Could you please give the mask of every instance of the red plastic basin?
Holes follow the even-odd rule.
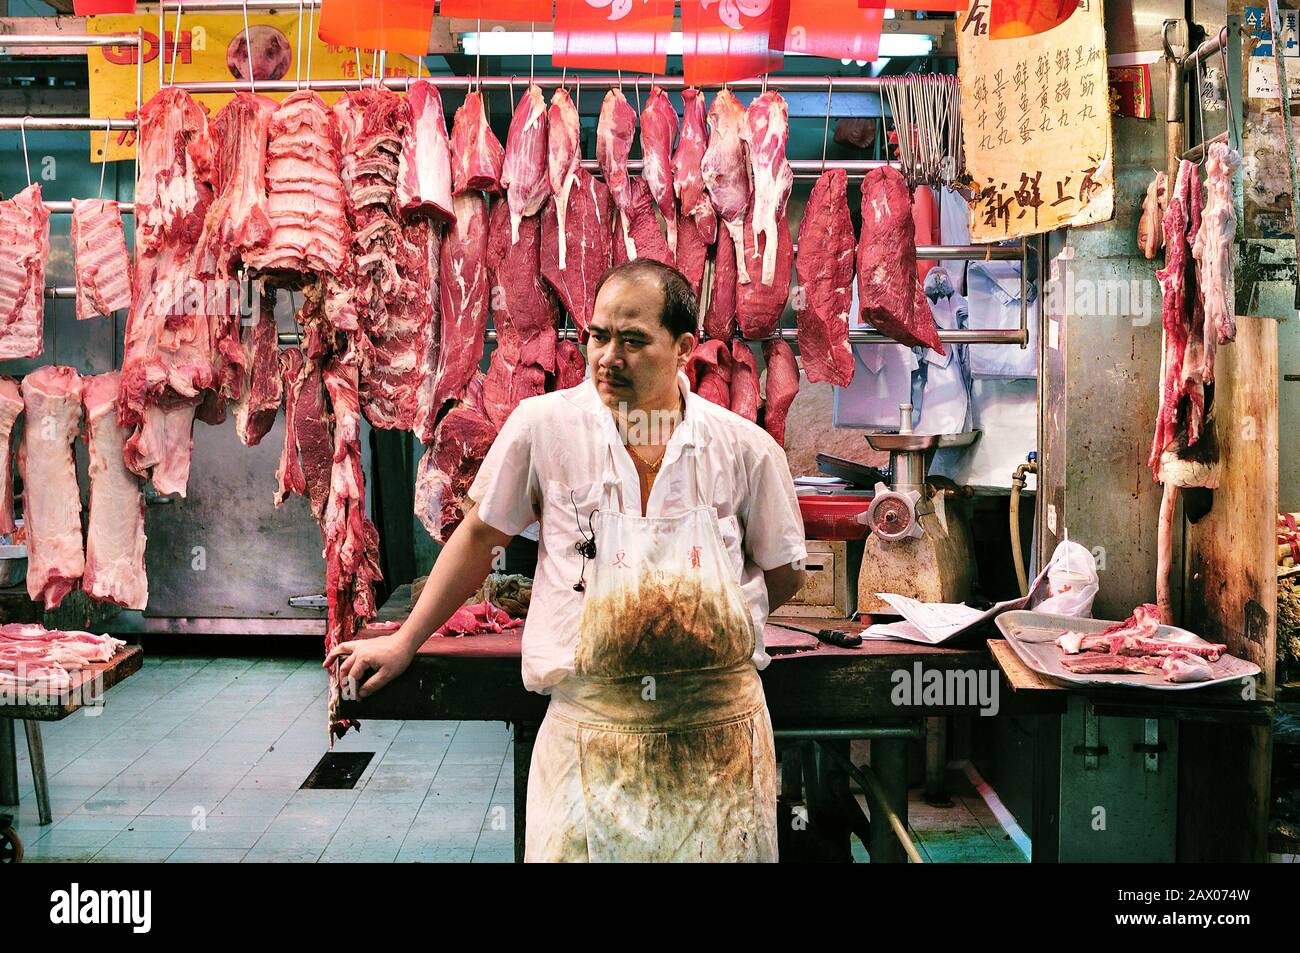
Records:
[[[857,517],[868,509],[873,497],[865,495],[806,495],[798,498],[805,529],[806,538],[822,540],[854,540],[865,539],[869,534],[869,526],[857,521]]]

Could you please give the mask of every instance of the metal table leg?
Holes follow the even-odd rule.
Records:
[[[952,802],[946,791],[946,783],[948,720],[946,716],[926,717],[925,782],[925,798],[928,803],[935,806],[952,806]]]
[[[46,771],[39,722],[34,720],[25,720],[24,724],[33,776],[38,809],[39,821],[41,827],[50,824],[52,820]]]
[[[12,718],[0,718],[0,804],[15,805],[19,803],[19,792],[17,776],[17,762],[14,723]]]
[[[905,827],[907,816],[907,740],[898,738],[872,738],[871,747],[871,771],[879,781],[888,808],[894,812]],[[894,831],[889,824],[881,822],[873,810],[870,827],[870,842],[868,849],[873,863],[899,863],[907,861],[906,853]]]

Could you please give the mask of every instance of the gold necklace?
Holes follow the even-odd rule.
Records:
[[[652,477],[656,475],[663,461],[665,454],[661,452],[661,456],[653,464],[646,460],[631,444],[627,444],[627,448],[633,455],[637,459],[645,466]]]

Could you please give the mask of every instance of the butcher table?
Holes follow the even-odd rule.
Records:
[[[40,721],[59,721],[84,708],[102,705],[105,693],[112,687],[141,669],[144,650],[139,646],[125,646],[108,662],[91,662],[87,668],[70,674],[71,686],[56,693],[33,689],[27,700],[20,694],[13,698],[0,693],[0,804],[18,804],[18,793],[15,722],[24,722],[33,774],[40,825],[48,825],[52,819],[39,725]]]
[[[847,833],[854,832],[864,841],[873,861],[899,862],[919,858],[907,835],[907,743],[923,738],[923,718],[972,713],[971,705],[894,704],[897,671],[914,675],[919,662],[923,671],[985,673],[985,678],[1001,678],[988,651],[976,640],[961,648],[933,647],[901,642],[868,641],[854,650],[824,645],[814,638],[769,622],[765,637],[773,662],[761,675],[782,762],[782,803],[796,801],[801,778],[804,784],[801,824],[784,823],[782,833],[818,827],[839,844],[821,856],[849,857]],[[460,638],[432,637],[421,649],[409,670],[367,700],[341,700],[339,714],[348,719],[505,721],[514,725],[515,859],[522,859],[528,769],[536,731],[546,711],[547,699],[522,687],[519,634],[487,634]],[[410,613],[410,585],[397,589],[379,612],[378,621],[400,621]],[[864,770],[848,762],[848,743],[856,739],[871,739],[871,766]],[[867,824],[848,791],[849,775],[860,783],[879,822]],[[817,620],[814,625],[858,631],[870,623]],[[808,628],[813,620],[790,620],[790,624]]]

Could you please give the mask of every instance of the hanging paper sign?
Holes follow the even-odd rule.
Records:
[[[674,0],[557,0],[554,26],[552,64],[560,67],[598,69],[617,69],[655,74],[666,72],[668,38],[672,29]]]
[[[439,15],[445,18],[490,19],[494,21],[550,23],[553,15],[553,0],[440,0]]]
[[[883,10],[861,9],[855,0],[791,0],[789,21],[781,48],[786,52],[845,60],[872,61],[877,59],[883,20]]]
[[[322,0],[318,37],[323,41],[345,47],[380,49],[421,57],[427,53],[436,0]]]
[[[1101,0],[1081,0],[1075,12],[1060,25],[1044,33],[995,41],[990,30],[989,0],[972,0],[969,11],[959,19],[958,49],[965,164],[975,198],[970,207],[970,231],[973,242],[988,242],[1111,220],[1114,214],[1114,183],[1105,32]]]
[[[991,0],[990,17],[990,31],[994,39],[1002,39],[1032,35],[1052,29],[1064,22],[1078,6],[1080,0]]]
[[[783,62],[781,50],[785,40],[790,11],[790,0],[681,0],[684,81],[689,85],[713,85],[761,75],[780,68]]]

